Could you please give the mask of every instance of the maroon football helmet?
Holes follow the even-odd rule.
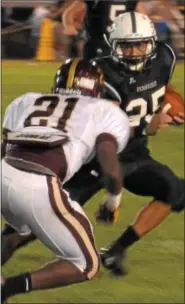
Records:
[[[103,97],[104,89],[104,82],[103,73],[101,69],[97,65],[94,61],[87,61],[77,58],[73,59],[68,59],[61,65],[56,74],[52,91],[53,93],[60,94],[79,95],[95,97]]]

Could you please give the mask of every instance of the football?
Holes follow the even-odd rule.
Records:
[[[177,92],[170,88],[169,87],[166,91],[164,98],[164,100],[161,105],[161,109],[163,113],[166,113],[172,117],[177,116],[179,112],[185,113],[184,112],[184,101],[182,96]]]

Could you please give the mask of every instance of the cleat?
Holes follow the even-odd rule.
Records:
[[[125,252],[123,253],[111,253],[109,249],[103,248],[100,249],[100,254],[101,262],[104,268],[108,269],[114,276],[124,276],[128,274],[128,272],[123,264],[124,259],[125,261],[126,256]]]

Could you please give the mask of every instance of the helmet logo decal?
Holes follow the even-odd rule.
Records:
[[[95,80],[94,79],[84,78],[86,77],[81,77],[79,81],[79,87],[86,89],[92,90],[94,88],[95,84]]]

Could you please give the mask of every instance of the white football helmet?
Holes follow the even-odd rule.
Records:
[[[148,16],[137,12],[131,11],[133,12],[127,12],[118,16],[114,21],[109,31],[109,37],[104,36],[107,42],[112,50],[113,59],[120,62],[126,66],[126,68],[132,71],[138,71],[143,69],[146,64],[147,60],[154,58],[156,55],[155,48],[156,50],[156,41],[157,39],[155,27],[153,23]],[[125,56],[122,52],[122,46],[131,44],[133,45],[141,42],[147,42],[145,53],[141,55],[137,56],[129,55]]]

